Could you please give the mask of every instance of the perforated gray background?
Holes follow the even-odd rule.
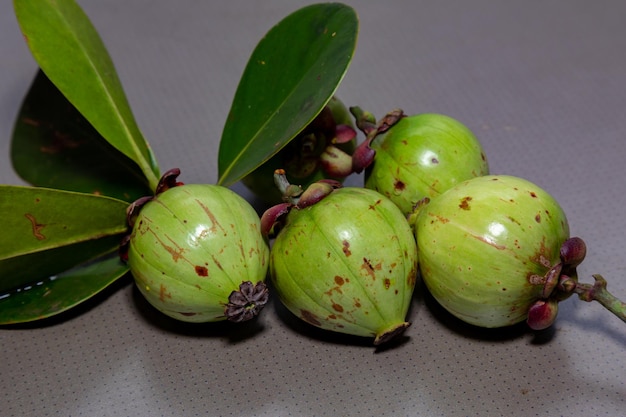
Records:
[[[522,326],[483,332],[461,324],[442,311],[421,287],[417,289],[405,340],[387,350],[377,351],[367,341],[323,332],[303,325],[274,300],[257,321],[241,325],[188,325],[172,322],[153,310],[142,298],[128,278],[89,303],[57,319],[32,325],[0,328],[0,416],[14,416],[620,416],[626,415],[626,325],[598,306],[572,298],[563,303],[555,327],[535,334]],[[408,113],[441,112],[461,120],[480,137],[490,161],[491,171],[526,177],[554,195],[568,214],[573,235],[584,237],[590,251],[578,273],[588,282],[592,273],[603,273],[613,293],[626,299],[625,222],[626,92],[626,3],[620,0],[578,1],[349,1],[361,18],[357,54],[337,94],[349,105],[359,105],[379,115],[400,106]],[[239,79],[251,51],[265,32],[283,17],[310,1],[229,2],[118,0],[82,0],[82,4],[109,48],[137,120],[163,168],[181,167],[184,182],[215,182],[218,139]],[[13,120],[37,68],[21,38],[9,0],[0,3],[0,183],[22,184],[12,170],[8,156]],[[237,184],[234,189],[251,199],[244,188]],[[359,185],[360,176],[349,181]]]

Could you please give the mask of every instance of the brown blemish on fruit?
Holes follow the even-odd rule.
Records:
[[[171,300],[171,293],[167,292],[166,288],[162,283],[160,286],[159,294],[159,298],[161,302],[165,302],[165,298],[170,298]]]
[[[223,270],[223,268],[221,264],[215,255],[212,255],[212,258],[216,266],[221,270]]]
[[[375,210],[377,205],[380,205],[382,202],[382,200],[378,199],[380,200],[377,200],[374,204],[369,206],[368,208],[371,210]]]
[[[354,301],[354,305],[356,308],[360,308],[362,305],[359,301],[359,300],[355,298]]]
[[[521,226],[521,223],[516,219],[510,216],[506,217],[513,223],[517,224],[517,225]]]
[[[390,288],[391,284],[391,282],[389,278],[385,278],[383,281],[384,288],[388,290]]]
[[[301,318],[308,323],[313,325],[316,326],[321,326],[321,323],[318,318],[314,314],[307,310],[301,310]]]
[[[450,220],[442,216],[434,214],[435,213],[429,213],[428,212],[429,216],[437,218],[436,219],[436,220],[444,224],[449,222]]]
[[[540,243],[540,247],[536,254],[532,257],[530,259],[533,263],[542,265],[547,268],[549,268],[553,265],[549,258],[550,254],[548,249],[545,244],[545,236]]]
[[[528,282],[532,285],[541,285],[545,284],[545,278],[546,277],[535,274],[529,274],[528,278]]]
[[[351,255],[350,246],[350,242],[346,240],[343,240],[342,245],[342,249],[345,256],[348,257]],[[329,251],[329,255],[330,257],[330,253]]]
[[[342,306],[338,304],[334,303],[333,302],[332,308],[336,311],[340,313],[342,313],[344,310]]]
[[[32,227],[32,233],[34,237],[38,240],[42,240],[46,239],[45,235],[41,234],[41,230],[47,225],[38,223],[34,216],[30,213],[26,213],[25,216],[30,222]]]
[[[195,266],[195,271],[198,276],[204,277],[208,276],[208,270],[206,267],[202,266]]]
[[[344,278],[340,276],[335,276],[334,279],[336,284],[340,286],[344,284],[345,282]]]
[[[212,224],[212,226],[210,230],[211,232],[215,233],[218,227],[223,233],[225,237],[227,234],[226,230],[223,228],[217,219],[207,206],[203,204],[200,200],[196,199],[195,198],[196,203],[202,208],[205,213],[209,218]]]
[[[537,194],[533,191],[529,191],[530,196],[533,198],[537,198]]]
[[[397,178],[394,182],[394,190],[398,191],[402,191],[406,188],[406,184],[400,180],[398,179]]]
[[[184,256],[183,257],[184,249],[182,248],[177,245],[172,241],[176,247],[169,246],[166,244],[150,229],[150,230],[161,245],[167,252],[171,255],[174,262],[178,262],[179,259],[183,259],[186,260]]]
[[[470,210],[470,204],[469,204],[473,197],[467,196],[463,198],[460,203],[459,206],[462,210]]]
[[[336,291],[337,293],[342,294],[343,294],[340,285],[337,285],[324,292],[324,294],[328,295],[329,297],[333,295],[331,294]]]
[[[373,267],[368,259],[364,257],[363,260],[363,264],[362,262],[361,269],[363,270],[374,279],[375,279],[375,276],[374,267]]]
[[[536,217],[535,215],[535,220],[537,223],[541,223],[541,214],[539,213],[537,213]]]
[[[410,288],[414,288],[415,284],[416,286],[417,274],[418,274],[416,265],[414,265],[411,269],[407,277],[407,283],[409,287]]]
[[[498,244],[482,236],[470,235],[476,239],[481,241],[499,250],[505,250],[506,248],[506,246]]]

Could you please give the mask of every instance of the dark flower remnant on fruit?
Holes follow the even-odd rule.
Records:
[[[268,301],[269,297],[269,291],[265,283],[259,281],[256,285],[249,281],[246,281],[239,285],[239,291],[233,291],[228,298],[229,302],[226,304],[225,315],[229,321],[238,322],[242,322],[250,319],[258,315]]]

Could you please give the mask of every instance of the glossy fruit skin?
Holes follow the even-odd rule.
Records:
[[[374,162],[365,170],[365,187],[376,190],[391,199],[406,214],[411,212],[416,203],[426,197],[433,198],[455,185],[470,178],[487,175],[489,171],[488,162],[482,147],[475,135],[462,123],[446,115],[431,113],[403,117],[387,131],[376,137],[369,146],[376,151]]]
[[[275,155],[266,162],[242,179],[242,183],[256,196],[268,204],[276,204],[282,201],[280,192],[274,184],[273,175],[276,169],[285,169],[289,182],[300,185],[304,188],[313,183],[325,178],[343,181],[344,178],[330,175],[323,170],[318,160],[319,156],[327,145],[326,141],[332,139],[333,131],[336,125],[344,124],[353,127],[352,117],[343,102],[336,97],[332,97],[326,106],[335,123],[330,126],[328,120],[318,116],[309,126],[305,127],[301,133]],[[315,148],[311,150],[309,156],[302,155],[304,144],[307,140],[307,136],[315,132],[318,139],[315,144]],[[356,143],[356,138],[348,142],[335,145],[341,150],[349,154],[354,150]]]
[[[569,228],[565,214],[555,199],[535,184],[520,178],[501,175],[491,175],[464,181],[422,207],[416,217],[415,227],[421,275],[429,291],[444,308],[463,321],[477,326],[490,328],[508,326],[525,320],[531,305],[540,298],[543,285],[537,282],[560,260],[560,248],[569,235]]]
[[[301,209],[293,208],[287,216],[285,224],[275,239],[270,256],[270,274],[275,290],[283,304],[295,315],[312,325],[337,332],[360,336],[376,337],[375,344],[384,341],[386,332],[395,328],[409,325],[405,321],[415,284],[417,272],[417,256],[415,242],[410,226],[398,208],[389,200],[375,191],[359,188],[345,187],[336,190],[314,205]]]
[[[170,317],[187,322],[208,322],[225,320],[224,310],[232,292],[238,290],[241,283],[247,281],[255,283],[266,280],[269,256],[269,246],[260,232],[260,220],[253,208],[241,197],[227,188],[215,185],[191,184],[170,188],[143,206],[133,226],[128,253],[128,263],[138,288],[151,305]]]

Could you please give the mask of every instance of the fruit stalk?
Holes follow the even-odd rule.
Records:
[[[607,281],[599,274],[592,275],[595,280],[594,284],[577,283],[574,291],[582,301],[590,302],[595,300],[623,321],[626,322],[626,303],[625,303],[614,296],[607,290]]]

